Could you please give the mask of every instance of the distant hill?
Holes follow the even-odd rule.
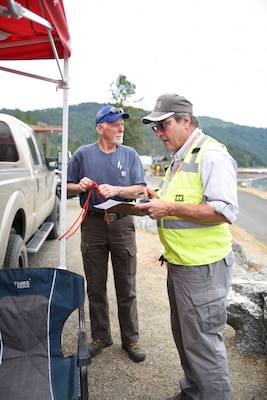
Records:
[[[205,116],[199,117],[200,125],[203,132],[213,137],[226,145],[230,152],[237,161],[240,167],[267,167],[267,129],[244,126]],[[73,152],[80,145],[96,141],[98,136],[95,127],[95,116],[97,112],[104,104],[94,103],[92,102],[69,106],[69,149]],[[138,140],[136,140],[134,146],[140,155],[163,156],[170,158],[170,153],[164,149],[162,144],[152,131],[150,127],[141,123],[141,118],[150,111],[129,107],[128,106],[127,110],[133,118],[131,129],[127,136],[127,127],[128,121],[126,122],[125,137],[127,145],[127,137],[134,138],[134,131],[138,132]],[[36,110],[25,112],[18,110],[2,109],[0,112],[8,113],[22,119],[28,123],[34,124],[38,122],[42,122],[51,125],[62,125],[62,108],[52,108],[50,109]],[[61,135],[50,134],[48,152],[53,156],[61,144]]]
[[[203,131],[226,145],[231,154],[237,159],[240,167],[250,167],[267,166],[267,129],[251,127],[245,126],[223,121],[222,120],[208,117],[200,117],[199,120]]]

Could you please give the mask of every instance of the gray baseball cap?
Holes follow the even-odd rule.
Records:
[[[175,94],[163,94],[157,99],[154,111],[150,114],[142,118],[142,122],[146,124],[163,120],[171,116],[175,113],[184,113],[193,114],[193,107],[192,103],[182,96]]]

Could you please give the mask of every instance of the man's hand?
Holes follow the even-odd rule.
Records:
[[[169,215],[170,205],[171,203],[155,198],[151,198],[151,199],[152,200],[147,203],[142,203],[135,206],[133,207],[141,210],[146,214],[150,216],[150,218],[155,219],[160,219],[168,215]]]
[[[92,185],[92,183],[93,183],[91,179],[86,177],[83,177],[78,184],[82,192],[86,192],[88,188],[89,189]]]
[[[143,187],[145,188],[142,188],[142,191],[135,193],[136,198],[142,200],[142,199],[146,200],[148,199],[157,198],[157,194],[155,190],[151,188],[147,187]]]
[[[67,194],[70,195],[76,195],[87,191],[94,183],[90,178],[84,177],[77,183],[69,182],[67,184]]]
[[[99,184],[98,190],[101,196],[102,196],[107,199],[107,198],[111,198],[117,196],[118,196],[118,186],[114,186],[107,184],[101,184],[100,186]]]

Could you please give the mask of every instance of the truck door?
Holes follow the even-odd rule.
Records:
[[[27,140],[30,152],[33,165],[33,170],[35,185],[35,197],[34,201],[35,201],[34,207],[35,211],[35,229],[42,223],[45,217],[46,211],[46,178],[47,170],[46,165],[44,165],[43,161],[40,156],[37,144],[36,145],[35,135],[32,130],[24,125],[22,125],[22,129]]]
[[[44,184],[44,190],[46,210],[46,215],[51,213],[51,209],[53,207],[55,199],[56,185],[56,179],[54,170],[49,169],[47,165],[47,161],[45,153],[42,145],[40,141],[37,137],[35,133],[32,130],[32,137],[37,149],[37,153],[40,161],[40,166],[43,166],[40,170],[42,175],[42,180]]]

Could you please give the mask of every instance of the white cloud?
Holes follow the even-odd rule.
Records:
[[[185,96],[193,103],[195,114],[214,117],[240,124],[262,127],[267,127],[267,76],[266,72],[267,68],[267,4],[265,0],[170,0],[149,2],[142,0],[129,1],[119,0],[112,2],[105,0],[65,0],[65,8],[72,41],[72,55],[70,59],[70,81],[69,104],[77,104],[90,101],[108,102],[110,84],[122,73],[137,86],[137,98],[144,97],[142,107],[148,110],[153,109],[157,97],[162,93],[175,92]],[[54,85],[8,74],[0,71],[1,91],[0,107],[28,109],[58,107],[62,106],[62,94],[60,90],[56,92]],[[38,63],[38,74],[49,72],[51,61]]]

